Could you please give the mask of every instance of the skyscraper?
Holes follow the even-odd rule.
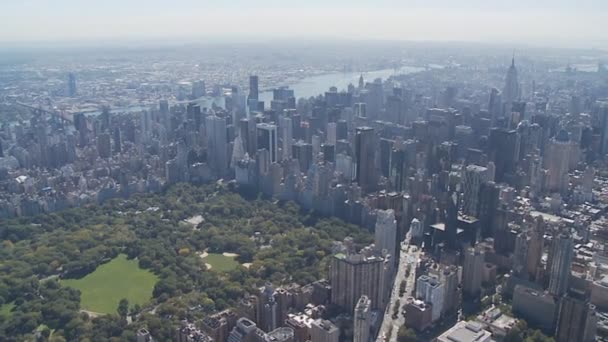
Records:
[[[375,144],[375,132],[373,128],[369,127],[357,127],[356,132],[355,150],[356,158],[356,181],[361,188],[363,192],[369,192],[375,190],[377,183],[375,165],[375,155],[376,151]]]
[[[484,258],[485,254],[483,250],[479,248],[475,248],[471,247],[466,250],[464,263],[462,280],[464,293],[471,297],[475,297],[479,295],[481,290],[482,275],[484,264]]]
[[[207,139],[208,159],[210,162],[211,166],[215,171],[219,177],[224,177],[228,170],[229,165],[228,148],[228,143],[226,119],[213,115],[205,117]]]
[[[353,342],[369,342],[370,335],[371,319],[371,300],[366,296],[364,295],[360,297],[354,310],[354,321]]]
[[[397,229],[394,210],[391,209],[387,210],[377,210],[377,217],[375,227],[375,246],[378,251],[383,252],[384,250],[394,258],[395,256],[397,245]]]
[[[479,217],[479,203],[481,184],[490,180],[489,178],[488,169],[484,167],[476,165],[468,165],[465,170],[463,186],[464,190],[463,206],[463,210],[465,214],[470,216]]]
[[[293,127],[291,118],[287,117],[281,117],[279,120],[279,126],[282,134],[281,135],[282,160],[288,160],[292,158],[293,134]]]
[[[561,233],[553,239],[549,253],[547,264],[548,265],[549,279],[549,286],[548,291],[555,296],[562,296],[568,289],[571,272],[571,267],[574,247],[572,237],[566,233]]]
[[[332,287],[331,298],[332,303],[338,305],[347,310],[354,310],[356,303],[363,294],[371,300],[373,308],[383,308],[385,301],[387,278],[387,263],[384,258],[376,256],[368,256],[361,254],[340,254],[333,255],[330,263],[329,280]]]
[[[512,62],[507,72],[505,79],[505,85],[502,94],[503,100],[506,106],[507,111],[510,112],[511,107],[513,102],[519,99],[520,93],[517,70],[515,66],[514,56]]]
[[[563,193],[568,190],[568,183],[569,177],[568,173],[569,161],[569,156],[571,149],[571,145],[568,132],[564,130],[560,130],[556,136],[552,139],[548,143],[543,161],[543,166],[548,172],[547,187],[547,191]]]
[[[500,128],[492,128],[490,131],[488,151],[491,161],[493,161],[495,165],[495,181],[500,183],[506,181],[507,176],[512,176],[515,172],[519,155],[519,149],[520,141],[519,136],[516,130],[511,130]]]
[[[251,75],[249,78],[249,94],[248,99],[251,100],[256,100],[256,102],[259,98],[259,91],[258,84],[259,80],[257,75]]]
[[[277,129],[276,125],[272,124],[264,123],[260,123],[256,125],[257,139],[257,149],[265,149],[269,151],[270,161],[272,163],[276,163],[278,160],[278,148],[277,133]]]
[[[595,337],[597,328],[597,316],[595,306],[589,303],[587,299],[582,295],[576,294],[569,294],[561,299],[556,334],[556,342],[568,342],[573,341],[590,342],[595,341]]]
[[[76,96],[77,92],[77,88],[76,77],[74,73],[70,73],[68,74],[67,85],[67,96],[72,97]]]

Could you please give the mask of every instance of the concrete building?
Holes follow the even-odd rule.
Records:
[[[384,309],[387,293],[388,260],[379,256],[368,256],[361,254],[344,254],[340,253],[333,256],[331,260],[329,274],[329,280],[332,288],[331,295],[331,302],[347,310],[354,310],[359,298],[364,295],[368,297],[371,301],[372,309]]]
[[[405,322],[406,326],[410,327],[415,330],[420,332],[426,330],[432,323],[432,306],[429,304],[421,300],[417,300],[411,297],[407,299],[405,307]]]
[[[311,325],[311,342],[339,342],[340,331],[334,324],[326,320],[318,319],[313,321]]]
[[[394,257],[396,253],[397,245],[397,223],[395,219],[395,215],[394,210],[390,209],[386,210],[378,210],[375,227],[375,248],[381,253],[385,252]]]
[[[490,181],[489,173],[487,168],[477,165],[468,165],[465,170],[463,184],[464,193],[463,204],[463,210],[464,214],[475,217],[479,217],[478,213],[480,193],[481,184],[487,181]]]
[[[517,316],[526,320],[530,326],[540,329],[546,333],[552,334],[554,330],[557,308],[557,304],[553,296],[545,292],[540,291],[521,285],[516,285],[513,293],[512,306],[512,310]]]
[[[416,282],[416,298],[422,300],[427,303],[431,304],[432,310],[432,322],[437,321],[440,317],[443,311],[444,299],[444,286],[436,276],[421,275]]]
[[[371,325],[372,316],[371,315],[371,301],[367,296],[363,295],[359,299],[355,308],[353,316],[354,321],[353,336],[353,342],[369,342]]]
[[[355,144],[356,170],[356,181],[364,193],[367,193],[374,190],[377,186],[377,176],[375,159],[376,151],[375,140],[376,140],[374,128],[368,127],[359,127],[356,129]]]
[[[456,342],[454,341],[463,342],[493,342],[492,336],[491,332],[484,330],[481,324],[477,322],[460,321],[447,331],[441,335],[435,340],[438,342]]]
[[[568,286],[571,274],[571,269],[573,254],[574,253],[573,249],[574,247],[572,238],[569,234],[563,233],[555,237],[552,242],[547,262],[549,277],[549,292],[555,296],[561,296],[568,290]]]
[[[475,297],[480,294],[483,274],[485,252],[479,248],[468,248],[465,253],[465,259],[464,261],[462,282],[463,286],[463,293],[471,297]]]
[[[557,324],[557,329],[555,334],[556,342],[568,342],[573,341],[590,342],[595,341],[597,326],[597,316],[595,306],[591,304],[582,296],[570,294],[565,296],[561,300],[559,314]]]

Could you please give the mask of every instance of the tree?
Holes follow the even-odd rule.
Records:
[[[127,316],[129,311],[129,303],[127,299],[125,298],[124,298],[120,300],[117,310],[118,313],[121,318],[126,319]]]
[[[409,328],[405,325],[404,325],[399,328],[397,337],[397,341],[400,342],[416,342],[419,340],[418,339],[414,330],[410,328]]]

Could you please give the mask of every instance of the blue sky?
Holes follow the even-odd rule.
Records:
[[[309,0],[305,1],[287,0],[88,0],[0,0],[0,41],[17,41],[92,39],[111,39],[221,36],[292,37],[365,39],[517,42],[528,43],[543,42],[561,45],[597,45],[608,40],[605,30],[608,24],[608,0],[459,0]]]

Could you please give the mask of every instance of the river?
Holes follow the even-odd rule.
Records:
[[[308,77],[303,79],[292,85],[288,85],[290,89],[293,89],[296,98],[307,98],[321,94],[329,90],[330,87],[334,86],[338,88],[338,91],[345,90],[351,83],[356,86],[361,75],[363,75],[365,81],[370,82],[377,78],[385,80],[389,77],[394,75],[405,74],[422,71],[425,68],[417,67],[412,67],[407,66],[395,69],[385,69],[360,73],[356,72],[333,73],[322,75]],[[272,90],[260,93],[259,99],[265,102],[266,107],[268,107],[273,96]]]

